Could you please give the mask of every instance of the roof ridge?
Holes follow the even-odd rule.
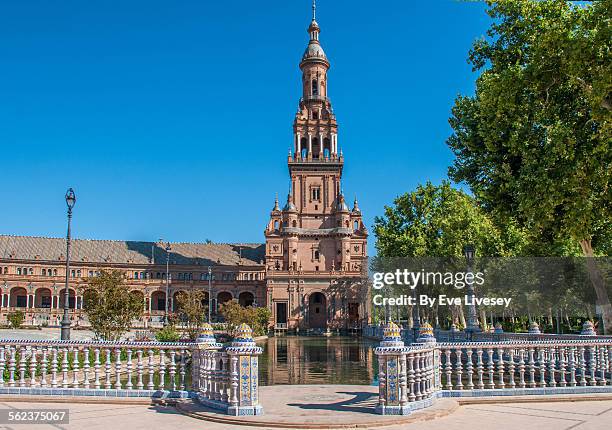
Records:
[[[253,242],[213,242],[209,243],[203,242],[170,242],[170,244],[181,244],[204,245],[252,245],[256,246],[265,245],[265,243]],[[108,239],[77,238],[73,237],[71,240],[98,242],[119,242],[127,243],[125,242],[140,243],[157,244],[157,241],[137,240]],[[26,238],[60,240],[65,240],[65,237],[56,237],[32,235],[22,235],[0,234],[0,238],[4,237],[9,238]]]

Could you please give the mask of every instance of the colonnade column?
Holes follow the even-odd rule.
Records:
[[[301,137],[300,133],[297,133],[296,136],[297,139],[296,144],[296,150],[297,158],[300,158],[301,156]]]
[[[308,133],[308,158],[312,158],[312,134],[310,133]]]

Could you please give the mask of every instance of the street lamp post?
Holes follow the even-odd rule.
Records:
[[[474,296],[475,294],[473,281],[468,283],[467,295],[468,297],[468,319],[467,326],[465,330],[470,338],[470,341],[474,332],[481,332],[476,307],[474,303]],[[472,273],[472,267],[475,256],[475,249],[473,245],[466,245],[464,248],[464,253],[467,263],[467,273]]]
[[[68,217],[67,234],[66,270],[64,295],[65,301],[63,309],[63,317],[61,323],[61,335],[60,333],[61,340],[70,340],[70,326],[71,324],[69,316],[69,287],[70,265],[71,243],[71,228],[72,210],[76,201],[76,197],[72,188],[69,188],[65,196],[66,203],[68,208],[67,217]],[[76,293],[75,295],[75,302],[76,300]]]
[[[211,299],[212,293],[212,270],[210,266],[208,268],[208,322],[210,325],[211,321],[211,309],[212,297]]]
[[[166,254],[166,274],[165,303],[164,326],[166,326],[169,324],[169,320],[168,316],[169,312],[169,290],[170,278],[169,267],[170,255],[171,247],[168,241],[165,248]]]

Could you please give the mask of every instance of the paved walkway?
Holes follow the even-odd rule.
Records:
[[[502,430],[610,430],[612,420],[612,400],[568,402],[546,402],[539,399],[526,403],[476,404],[461,406],[449,415],[427,421],[418,421],[407,424],[385,427],[383,429],[396,430],[404,429],[419,430],[472,430],[476,428]],[[191,429],[218,430],[242,429],[248,430],[255,427],[247,427],[203,421],[180,414],[174,407],[166,406],[111,404],[75,404],[4,402],[0,401],[0,409],[51,408],[70,408],[70,425],[0,425],[0,429],[28,429],[43,430],[50,429],[63,430],[82,429],[119,430],[123,429],[138,430],[162,430]],[[321,407],[325,402],[334,401],[330,396],[327,401],[319,396],[309,399],[313,405],[303,409],[306,416],[329,410],[326,406]],[[268,412],[264,417],[268,419],[273,418],[275,406],[268,404]],[[361,411],[362,416],[370,415]],[[355,407],[360,407],[358,401]]]

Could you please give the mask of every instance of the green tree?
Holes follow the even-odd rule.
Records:
[[[131,294],[128,287],[124,283],[124,273],[114,269],[113,271],[101,271],[99,276],[91,279],[83,289],[83,308],[94,332],[98,337],[104,340],[118,340],[122,334],[130,330],[133,320],[141,318],[143,311],[142,299],[137,295]]]
[[[525,244],[526,238],[522,231],[511,224],[502,229],[498,227],[484,210],[477,203],[474,198],[459,190],[452,187],[448,181],[444,181],[439,187],[428,182],[424,185],[419,185],[415,191],[402,195],[395,199],[394,206],[386,207],[384,216],[375,218],[375,231],[378,255],[373,264],[374,271],[385,272],[405,269],[409,271],[448,272],[462,272],[467,268],[462,249],[468,244],[474,244],[479,255],[488,257],[514,255]],[[431,295],[445,294],[454,296],[466,294],[462,288],[451,285],[427,285],[427,293]],[[445,309],[421,309],[427,319],[434,320],[444,316]],[[462,308],[454,308],[450,319],[465,325]],[[395,286],[386,290],[385,295],[409,293],[404,286]],[[478,293],[484,293],[487,287],[481,286]],[[485,263],[479,271],[483,271],[487,264]],[[446,258],[426,258],[428,257],[448,257]],[[400,257],[414,257],[409,259],[404,259]],[[418,294],[421,287],[417,287]]]
[[[481,72],[477,79],[475,96],[458,96],[449,120],[454,132],[447,142],[457,157],[449,173],[453,180],[467,183],[484,208],[500,219],[513,220],[529,231],[532,239],[557,243],[571,240],[578,244],[587,261],[590,279],[602,307],[605,326],[612,327],[612,309],[604,279],[593,257],[609,251],[612,237],[612,207],[610,187],[612,156],[612,140],[610,103],[612,91],[611,31],[610,20],[611,0],[598,1],[583,5],[554,0],[502,0],[489,3],[488,13],[493,21],[486,38],[475,43],[468,58],[475,70]]]
[[[243,307],[234,299],[222,304],[219,309],[220,313],[228,324],[231,333],[236,327],[243,323],[248,324],[253,330],[256,335],[263,335],[267,333],[269,321],[271,314],[270,310],[266,307]]]
[[[25,317],[24,313],[20,311],[14,311],[16,312],[12,312],[7,315],[7,319],[12,329],[17,329],[23,324]]]
[[[375,218],[376,248],[380,257],[418,257],[422,256],[455,257],[463,256],[463,247],[468,244],[475,245],[480,255],[491,256],[511,255],[523,245],[524,237],[519,229],[511,225],[503,231],[499,229],[485,211],[479,207],[474,198],[459,190],[452,187],[448,181],[444,181],[438,187],[428,182],[424,185],[419,185],[415,191],[402,195],[395,199],[394,206],[386,206],[384,216]]]
[[[204,291],[198,290],[190,290],[187,292],[183,291],[178,294],[177,299],[177,307],[179,315],[179,319],[186,324],[187,332],[191,340],[195,340],[197,337],[205,320],[205,314],[207,310],[202,303],[205,297]]]

